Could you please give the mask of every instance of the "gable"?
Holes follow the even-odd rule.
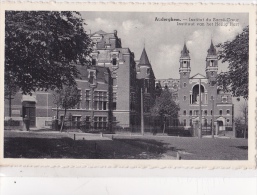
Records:
[[[190,79],[205,79],[207,78],[203,75],[199,73],[197,73],[197,74],[191,77]]]

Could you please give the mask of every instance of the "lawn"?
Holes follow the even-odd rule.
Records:
[[[215,139],[205,138],[200,139],[189,137],[154,136],[143,136],[115,135],[112,141],[111,135],[104,135],[103,138],[98,135],[76,135],[76,140],[73,139],[73,134],[61,133],[25,133],[5,131],[4,148],[4,158],[64,158],[87,159],[176,159],[177,152],[179,152],[183,160],[247,160],[248,148],[247,140],[243,139],[225,139],[219,138]]]

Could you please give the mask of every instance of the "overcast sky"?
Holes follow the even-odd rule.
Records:
[[[244,27],[248,25],[248,14],[240,13],[233,14],[221,13],[216,14],[214,13],[156,13],[120,12],[82,12],[82,16],[87,24],[85,27],[87,31],[91,31],[91,33],[101,30],[108,32],[118,31],[118,37],[121,38],[122,46],[130,48],[135,54],[135,60],[139,59],[145,43],[145,47],[155,73],[156,79],[167,78],[179,78],[179,57],[185,40],[190,52],[191,62],[191,76],[197,73],[201,73],[205,75],[205,60],[212,37],[214,44],[217,44],[234,38],[236,34],[240,33]],[[178,26],[176,21],[168,22],[155,21],[156,18],[168,18],[179,19],[183,22],[187,19],[203,19],[209,18],[213,21],[213,18],[225,18],[238,19],[239,26],[195,26]],[[219,71],[226,70],[226,66],[221,64],[221,61],[219,64]]]

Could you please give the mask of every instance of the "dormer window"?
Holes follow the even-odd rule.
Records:
[[[150,72],[150,68],[147,69],[147,73],[149,76]]]
[[[96,77],[96,73],[95,70],[88,70],[89,72],[88,79],[89,77],[89,82],[90,84],[94,84],[95,82]]]

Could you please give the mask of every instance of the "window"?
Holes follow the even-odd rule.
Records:
[[[227,119],[227,123],[231,122],[229,121],[231,120]]]
[[[96,59],[92,59],[92,65],[95,66],[96,64]]]
[[[85,90],[85,109],[88,110],[90,109],[90,90]]]
[[[184,96],[184,101],[186,101],[186,96]]]
[[[214,100],[214,98],[215,97],[211,96],[211,100]]]
[[[210,111],[211,115],[213,114],[212,111],[213,110]]]
[[[207,110],[204,110],[204,115],[207,116]]]
[[[215,86],[216,82],[217,81],[210,81],[211,87]]]
[[[113,98],[112,109],[115,110],[116,110],[117,102],[116,104],[117,98],[117,94],[115,93],[113,93]]]
[[[189,113],[190,116],[192,116],[192,110],[190,110]]]
[[[90,71],[89,74],[90,74],[89,79],[89,83],[92,84],[94,83],[95,76],[95,72],[94,71]]]
[[[107,92],[101,91],[95,91],[94,94],[94,109],[97,110],[107,110],[107,104],[108,100],[107,96]]]
[[[150,74],[150,68],[147,68],[147,74]]]
[[[208,123],[207,119],[204,119],[204,126],[207,127],[207,123]]]
[[[211,74],[212,78],[214,76],[214,72],[212,70]]]
[[[117,78],[113,78],[113,86],[117,86]]]
[[[187,62],[185,61],[183,61],[183,68],[186,68],[187,66]]]
[[[115,58],[112,59],[112,63],[115,67],[117,64],[117,59]]]
[[[80,125],[81,120],[81,116],[72,116],[72,127],[79,127]]]
[[[183,76],[186,77],[187,75],[187,73],[185,72],[183,72]]]
[[[185,83],[183,83],[183,85],[185,88],[187,84]]]
[[[227,115],[231,114],[230,113],[230,110],[228,108],[227,110]]]
[[[210,66],[213,66],[214,62],[215,61],[211,60]]]
[[[96,116],[94,118],[94,128],[97,129],[105,129],[107,126],[107,117],[98,116],[100,117]]]
[[[183,115],[186,115],[186,110],[184,110],[183,113]]]
[[[227,96],[222,96],[222,102],[225,103],[227,102]]]
[[[219,110],[219,115],[222,115],[222,110]]]
[[[183,120],[183,125],[186,126],[186,119]]]
[[[78,89],[79,98],[80,98],[79,102],[76,106],[76,109],[80,109],[81,107],[82,96],[82,92],[81,89]]]
[[[192,123],[192,119],[190,119],[190,126],[194,125]]]

